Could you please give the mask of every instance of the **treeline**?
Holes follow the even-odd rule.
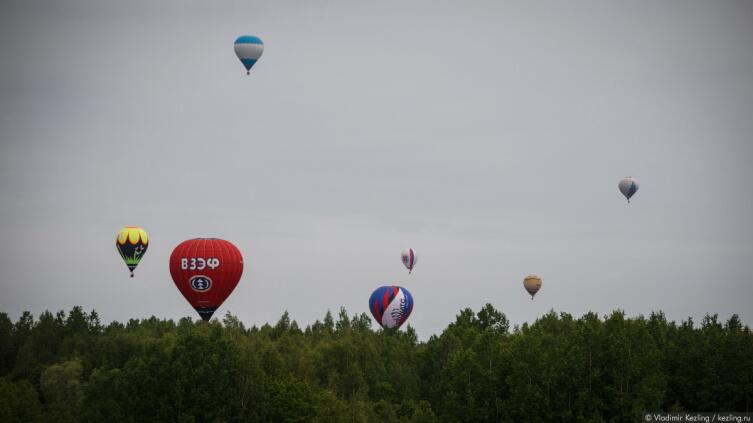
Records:
[[[753,335],[734,315],[724,323],[709,315],[698,325],[691,320],[669,323],[662,313],[628,319],[620,310],[602,318],[591,312],[579,318],[563,313],[550,312],[533,323],[511,329],[504,314],[488,305],[475,313],[467,308],[439,335],[420,343],[414,330],[373,330],[370,317],[365,314],[350,316],[342,309],[336,319],[328,312],[324,319],[302,328],[285,313],[276,324],[247,328],[233,315],[206,323],[185,318],[177,321],[154,318],[102,325],[97,314],[75,307],[68,313],[44,313],[36,320],[26,312],[14,324],[6,314],[0,314],[0,422],[13,422],[381,422],[615,421],[638,422],[645,411],[750,411],[753,398]]]

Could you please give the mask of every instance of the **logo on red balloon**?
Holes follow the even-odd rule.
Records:
[[[208,277],[203,275],[197,275],[190,278],[189,282],[192,289],[197,292],[205,292],[211,289],[212,284],[212,280]]]

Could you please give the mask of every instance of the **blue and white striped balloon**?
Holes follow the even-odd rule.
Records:
[[[630,202],[630,198],[637,192],[639,186],[638,181],[631,177],[626,177],[620,181],[618,185],[619,189],[623,195],[627,198],[628,203]]]
[[[234,49],[237,56],[243,64],[247,71],[247,74],[250,74],[250,70],[262,55],[264,49],[264,45],[261,39],[255,36],[247,35],[236,38],[234,45]]]

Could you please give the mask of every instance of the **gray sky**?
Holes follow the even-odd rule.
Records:
[[[750,184],[753,173],[753,3],[744,1],[585,2],[320,2],[92,1],[47,2],[19,0],[0,2],[0,229],[0,309],[15,318],[24,310],[95,308],[106,321],[150,316],[199,318],[172,283],[168,269],[169,254],[180,241],[196,237],[223,237],[239,247],[247,264],[240,284],[216,315],[231,311],[249,325],[276,321],[285,308],[303,326],[344,305],[351,312],[368,312],[367,299],[374,288],[391,282],[407,287],[416,299],[410,322],[423,339],[445,327],[461,308],[493,303],[515,323],[532,320],[552,308],[579,316],[590,309],[603,314],[619,307],[632,315],[663,309],[671,319],[738,313],[747,324],[753,322],[753,206]],[[115,232],[124,225],[142,225],[150,235],[150,248],[132,280],[114,247]],[[265,41],[265,53],[248,77],[233,52],[233,40],[240,34],[255,34]],[[616,188],[620,177],[637,177],[642,186],[629,207]],[[522,289],[522,278],[531,272],[541,275],[545,284],[533,303]],[[400,262],[400,250],[415,247],[420,260],[410,277]]]

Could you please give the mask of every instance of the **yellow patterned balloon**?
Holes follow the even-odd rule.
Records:
[[[117,233],[116,240],[116,247],[130,271],[133,278],[133,272],[146,252],[148,245],[148,235],[141,227],[133,226],[126,226]]]

